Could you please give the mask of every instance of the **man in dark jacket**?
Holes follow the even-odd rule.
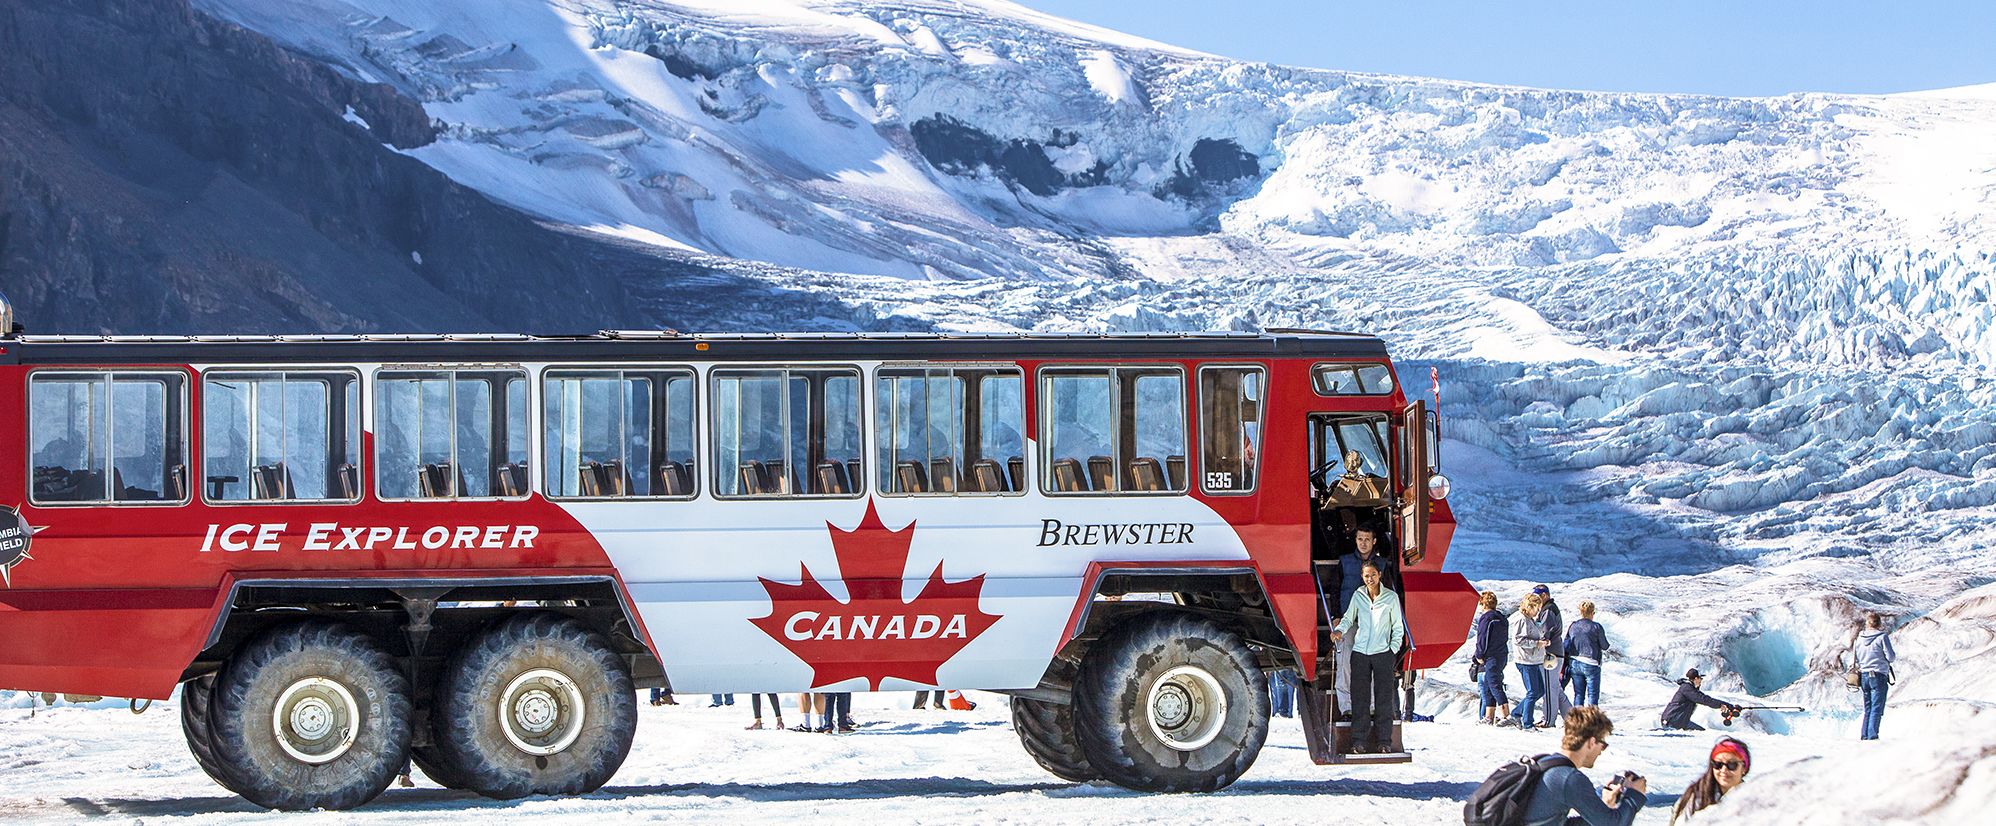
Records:
[[[1736,715],[1739,711],[1738,707],[1713,698],[1701,691],[1703,675],[1693,667],[1687,671],[1684,678],[1679,680],[1677,691],[1664,708],[1661,717],[1662,725],[1666,728],[1696,731],[1706,730],[1690,720],[1697,705],[1730,711]]]
[[[1544,696],[1543,718],[1548,728],[1555,721],[1563,719],[1564,712],[1571,707],[1565,693],[1568,678],[1565,672],[1563,633],[1565,627],[1561,611],[1554,600],[1547,585],[1538,583],[1532,591],[1545,598],[1540,617],[1548,628],[1547,655],[1555,664],[1546,674],[1548,688]]]

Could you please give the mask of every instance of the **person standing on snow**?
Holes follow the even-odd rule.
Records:
[[[1592,601],[1581,601],[1577,607],[1581,617],[1569,626],[1565,638],[1565,651],[1568,656],[1567,666],[1573,678],[1573,705],[1599,705],[1600,683],[1604,656],[1609,647],[1603,627],[1593,619],[1596,607]]]
[[[1516,666],[1525,685],[1525,698],[1518,704],[1517,711],[1520,728],[1530,729],[1534,727],[1534,713],[1541,696],[1546,690],[1546,672],[1543,665],[1546,654],[1546,627],[1542,618],[1543,596],[1534,592],[1527,595],[1512,623],[1512,632]],[[1549,719],[1542,722],[1549,729],[1553,722]]]
[[[1493,725],[1502,725],[1510,720],[1509,702],[1504,689],[1504,669],[1508,660],[1509,623],[1498,607],[1498,598],[1494,592],[1486,591],[1479,595],[1479,606],[1482,610],[1475,621],[1475,646],[1473,656],[1473,669],[1479,673],[1479,684],[1484,712],[1483,722]]]
[[[1549,724],[1553,721],[1563,719],[1564,712],[1573,706],[1566,699],[1565,690],[1567,682],[1564,655],[1564,626],[1562,613],[1551,594],[1548,585],[1538,583],[1532,591],[1544,598],[1540,619],[1545,623],[1547,635],[1546,655],[1544,661],[1547,685],[1544,695],[1543,719]]]
[[[1703,676],[1695,667],[1687,670],[1684,678],[1679,680],[1677,690],[1662,712],[1661,721],[1663,727],[1680,730],[1701,731],[1706,729],[1690,720],[1697,705],[1725,710],[1736,716],[1739,712],[1738,707],[1711,697],[1701,690]]]
[[[1674,826],[1682,819],[1688,822],[1694,813],[1712,806],[1741,783],[1750,769],[1750,753],[1745,743],[1734,738],[1724,736],[1713,747],[1709,756],[1709,769],[1683,793],[1673,808],[1670,823]]]
[[[1855,665],[1860,674],[1860,687],[1864,703],[1861,734],[1861,740],[1877,740],[1879,735],[1879,728],[1886,702],[1888,687],[1891,680],[1891,665],[1897,658],[1889,634],[1882,626],[1882,617],[1877,612],[1867,611],[1864,615],[1864,628],[1859,634],[1854,644]]]
[[[1389,753],[1391,746],[1393,721],[1396,717],[1394,683],[1397,676],[1397,656],[1406,638],[1406,625],[1398,595],[1382,586],[1380,565],[1369,561],[1362,569],[1363,587],[1354,594],[1350,605],[1331,634],[1334,644],[1352,636],[1352,695],[1351,748],[1353,753]]]

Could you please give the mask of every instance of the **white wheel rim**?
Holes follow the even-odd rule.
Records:
[[[1182,665],[1169,670],[1151,685],[1144,708],[1150,729],[1166,746],[1181,751],[1193,751],[1208,745],[1217,738],[1227,715],[1225,694],[1217,678],[1203,668],[1191,665]]]
[[[573,679],[554,669],[540,668],[525,672],[514,678],[502,693],[496,710],[502,730],[511,744],[524,753],[541,756],[559,753],[574,743],[581,733],[585,714],[582,692]]]
[[[273,730],[278,744],[291,757],[307,764],[323,764],[336,759],[348,751],[356,740],[361,718],[360,709],[353,696],[342,684],[323,677],[309,677],[293,683],[280,694],[272,713]]]

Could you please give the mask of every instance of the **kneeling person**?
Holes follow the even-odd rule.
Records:
[[[1576,821],[1591,826],[1629,826],[1646,802],[1647,780],[1627,772],[1597,791],[1582,769],[1591,769],[1608,746],[1606,739],[1613,731],[1613,725],[1605,713],[1594,705],[1572,708],[1565,716],[1560,753],[1571,765],[1553,765],[1544,772],[1524,814],[1525,826],[1552,826]],[[1574,821],[1566,820],[1569,812],[1577,816]]]

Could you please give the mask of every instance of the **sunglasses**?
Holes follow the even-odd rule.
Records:
[[[1740,761],[1732,760],[1713,760],[1710,765],[1712,769],[1717,770],[1738,771],[1742,770],[1743,765]]]

